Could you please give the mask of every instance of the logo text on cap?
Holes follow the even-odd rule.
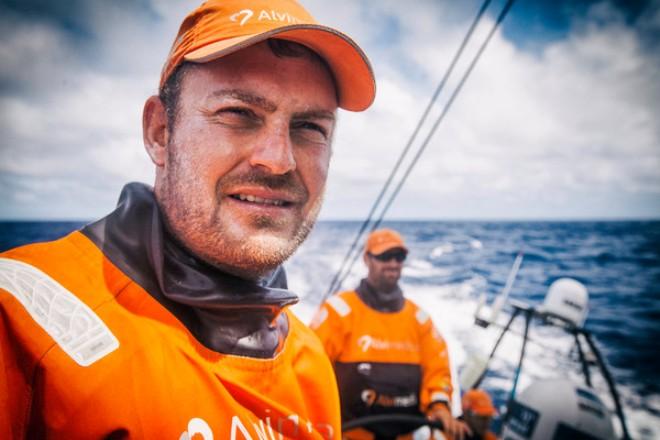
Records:
[[[230,16],[230,20],[234,22],[238,20],[239,15],[243,15],[245,16],[241,19],[240,24],[242,26],[252,17],[254,13],[252,10],[248,9],[244,9]]]
[[[258,21],[270,21],[285,22],[291,24],[295,24],[302,23],[302,20],[290,15],[288,12],[280,12],[273,10],[268,11],[266,10],[261,10],[257,18]],[[237,22],[241,16],[239,24],[243,26],[250,18],[254,16],[254,11],[250,9],[244,9],[231,15],[229,19],[233,22]]]

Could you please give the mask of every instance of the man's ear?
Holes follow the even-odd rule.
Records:
[[[145,148],[153,163],[158,167],[164,166],[167,155],[166,149],[168,144],[169,131],[167,117],[165,107],[159,97],[154,95],[147,99],[144,106],[143,113],[143,139]]]

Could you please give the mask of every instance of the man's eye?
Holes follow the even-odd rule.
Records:
[[[230,107],[228,108],[224,108],[218,111],[215,115],[224,116],[234,116],[251,117],[255,115],[251,110],[243,108]]]
[[[242,126],[251,125],[258,122],[259,119],[255,113],[250,109],[239,107],[226,107],[228,108],[223,108],[214,113],[214,116],[218,122],[222,124]]]
[[[314,141],[327,141],[328,133],[326,128],[316,123],[308,121],[301,121],[293,124],[292,127],[292,131],[299,134],[307,139]]]

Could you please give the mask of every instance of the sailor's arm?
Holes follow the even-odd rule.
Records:
[[[329,358],[333,362],[337,360],[344,348],[347,331],[348,316],[351,310],[347,303],[336,294],[323,304],[317,311],[309,325],[321,341]]]
[[[443,424],[445,436],[450,439],[456,439],[461,440],[471,433],[467,425],[458,420],[454,419],[451,413],[451,398],[453,389],[452,385],[450,364],[446,342],[434,326],[430,318],[421,324],[421,353],[423,374],[420,395],[420,408],[430,420],[439,420]]]
[[[0,288],[0,439],[24,438],[26,434],[29,412],[31,405],[32,385],[30,381],[34,376],[34,371],[36,367],[36,363],[27,351],[23,350],[20,338],[15,334],[20,330],[13,327],[11,320],[12,315],[17,315],[14,310],[15,306],[9,298],[7,292]]]
[[[451,404],[451,398],[453,389],[452,385],[450,365],[447,346],[444,339],[435,328],[430,318],[426,318],[421,324],[420,331],[421,335],[420,340],[422,375],[422,383],[420,395],[420,409],[425,412],[431,404],[441,403],[449,408]]]

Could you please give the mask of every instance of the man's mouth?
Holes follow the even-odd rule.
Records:
[[[264,198],[248,194],[231,194],[229,197],[239,201],[271,206],[284,207],[291,206],[292,202],[286,200],[274,198]]]

